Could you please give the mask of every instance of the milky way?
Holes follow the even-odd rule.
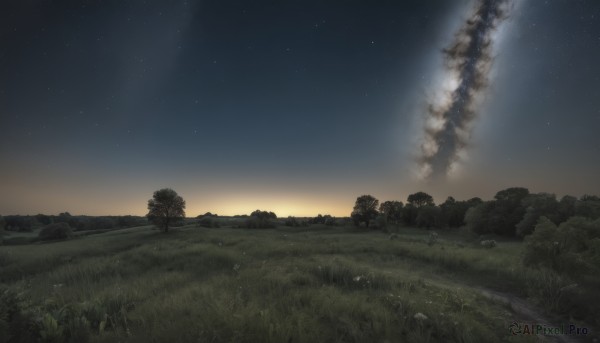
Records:
[[[495,33],[500,23],[506,19],[509,6],[509,0],[479,0],[476,4],[473,14],[465,21],[454,37],[453,41],[443,52],[445,71],[447,77],[443,92],[429,102],[427,110],[427,119],[424,131],[424,141],[421,147],[421,156],[419,160],[421,178],[427,178],[441,176],[450,174],[464,155],[469,139],[473,122],[477,115],[477,101],[487,87],[489,74],[493,60],[492,47]]]

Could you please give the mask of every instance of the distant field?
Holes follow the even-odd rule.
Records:
[[[489,250],[459,234],[440,232],[434,243],[426,230],[402,229],[391,240],[389,234],[362,229],[313,225],[306,228],[251,229],[182,227],[165,234],[146,226],[80,237],[67,241],[39,244],[0,246],[0,282],[29,302],[30,311],[42,319],[46,336],[71,337],[71,341],[114,342],[461,342],[539,341],[535,336],[512,336],[508,328],[511,322],[539,319],[506,304],[513,297],[540,299],[565,286],[555,276],[522,266],[520,259],[522,242],[500,241],[496,247]],[[532,307],[545,320],[550,320],[543,310]],[[487,291],[499,292],[500,297],[491,297]]]

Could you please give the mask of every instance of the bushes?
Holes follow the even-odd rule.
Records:
[[[497,242],[494,240],[484,240],[480,242],[480,243],[482,247],[490,249],[495,247],[497,246]]]
[[[579,280],[583,275],[597,275],[600,271],[600,220],[595,220],[579,217],[573,217],[558,226],[545,217],[541,217],[536,226],[534,232],[525,239],[526,245],[523,260],[524,264],[543,266],[568,275]]]
[[[197,225],[201,227],[210,228],[220,228],[220,225],[218,221],[212,217],[203,217],[198,221]]]
[[[50,240],[67,239],[72,236],[72,230],[68,223],[61,222],[57,223],[50,224],[45,227],[40,231],[39,236],[40,240]]]

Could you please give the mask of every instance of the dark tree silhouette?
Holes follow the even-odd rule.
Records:
[[[432,196],[426,193],[422,192],[418,192],[416,193],[408,195],[407,202],[410,204],[418,208],[419,208],[423,206],[435,206],[434,201]]]
[[[184,219],[185,217],[185,202],[182,197],[178,195],[175,191],[169,188],[164,188],[154,192],[153,198],[148,200],[148,214],[146,215],[151,222],[165,232],[168,232],[170,226]]]
[[[357,198],[355,205],[351,214],[352,219],[354,220],[355,224],[359,225],[361,222],[365,222],[366,226],[369,227],[369,221],[376,218],[378,213],[377,209],[379,204],[379,201],[371,195],[362,195]]]
[[[399,201],[384,201],[380,206],[379,210],[385,217],[388,223],[398,224],[402,218],[403,203]]]

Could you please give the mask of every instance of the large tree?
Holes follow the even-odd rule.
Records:
[[[149,211],[147,215],[148,219],[158,227],[165,232],[168,232],[170,226],[182,220],[185,216],[185,202],[182,197],[178,195],[175,191],[169,188],[164,188],[154,192],[153,198],[148,200],[148,209]]]
[[[435,206],[434,201],[432,196],[426,193],[422,192],[416,192],[418,193],[410,194],[407,199],[408,204],[410,204],[418,208],[422,207],[423,206]]]
[[[363,195],[358,197],[355,203],[351,216],[355,223],[358,225],[362,222],[365,222],[366,226],[369,227],[369,221],[376,218],[378,214],[377,207],[378,209],[379,202],[376,198],[370,195]]]

